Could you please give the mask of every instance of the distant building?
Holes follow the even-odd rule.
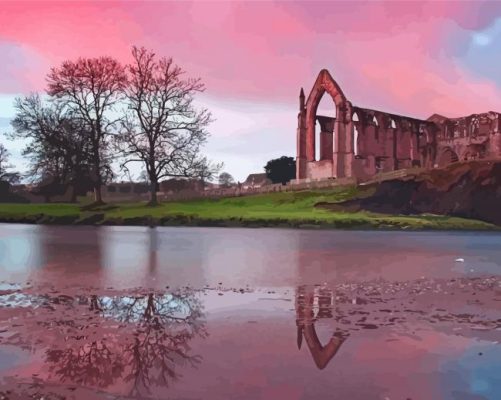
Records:
[[[220,185],[216,183],[206,182],[205,183],[204,190],[207,191],[217,189],[221,186]]]
[[[242,184],[243,189],[248,189],[259,188],[263,186],[271,184],[273,182],[267,178],[266,173],[257,173],[253,174],[250,174],[247,178]]]
[[[139,194],[148,193],[150,188],[149,184],[146,182],[116,182],[107,184],[104,188],[104,193],[112,195],[131,194]]]
[[[183,191],[204,191],[204,188],[207,184],[202,181],[198,179],[186,179],[173,178],[160,182],[160,191],[166,193],[175,193]]]
[[[24,191],[31,190],[36,185],[20,184],[12,184],[10,190],[13,192]]]

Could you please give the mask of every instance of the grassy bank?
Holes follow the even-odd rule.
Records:
[[[334,202],[346,200],[358,194],[356,187],[346,187],[327,190],[292,192],[282,192],[243,197],[213,200],[209,199],[164,203],[157,207],[148,207],[142,203],[127,203],[111,204],[89,211],[84,211],[79,204],[0,204],[0,221],[9,222],[60,224],[144,225],[231,226],[273,226],[376,229],[459,229],[482,230],[497,229],[493,225],[480,221],[452,217],[427,215],[413,216],[392,216],[362,212],[333,212],[315,208],[315,204],[321,202]]]

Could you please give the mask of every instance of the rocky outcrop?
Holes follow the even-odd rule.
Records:
[[[406,215],[427,213],[454,216],[477,219],[496,224],[501,226],[501,161],[471,161],[463,163],[455,163],[445,168],[428,170],[417,175],[394,179],[361,187],[360,194],[355,198],[339,203],[318,203],[317,207],[338,211],[343,210],[352,211],[363,210],[387,214],[402,214]]]

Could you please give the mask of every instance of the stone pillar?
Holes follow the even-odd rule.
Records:
[[[331,159],[333,143],[333,134],[330,132],[329,132],[324,131],[320,132],[320,160],[327,160]]]
[[[306,117],[304,109],[298,113],[298,117],[297,140],[297,145],[296,168],[296,179],[306,179],[306,165],[307,161],[306,152],[306,130],[305,123]]]
[[[501,157],[501,135],[500,131],[490,135],[489,142],[489,148],[487,153],[489,158],[497,158]]]
[[[367,157],[366,172],[368,176],[374,176],[376,173],[376,160],[374,155],[368,155]]]
[[[345,126],[346,137],[345,146],[344,162],[345,170],[345,177],[353,177],[353,165],[355,157],[354,150],[354,125],[351,119],[351,113],[350,115],[349,122]]]
[[[337,117],[335,123],[333,147],[333,176],[337,178],[350,177],[353,175],[352,170],[354,157],[353,134],[353,124],[350,117],[347,121],[346,116],[351,114],[347,112],[347,107],[342,104],[337,109]]]
[[[408,156],[412,162],[416,154],[416,139],[418,136],[417,134],[412,131],[409,131],[409,154]]]
[[[306,124],[305,128],[306,132],[305,149],[306,149],[305,156],[307,161],[315,161],[315,117],[310,121],[311,117],[309,115],[306,119]]]
[[[391,148],[392,148],[390,161],[389,159],[390,170],[397,170],[399,169],[398,160],[398,140],[397,129],[395,128],[390,128],[392,127],[388,128],[388,132],[390,132],[392,144]]]
[[[419,135],[415,132],[410,131],[410,142],[411,140],[410,147],[410,155],[411,165],[413,165],[413,161],[418,160],[420,160],[419,149]]]

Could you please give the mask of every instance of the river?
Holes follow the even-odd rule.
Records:
[[[424,399],[497,400],[501,399],[501,234],[466,232],[404,232],[205,228],[71,227],[0,224],[0,398],[86,399],[148,398],[155,399]]]

